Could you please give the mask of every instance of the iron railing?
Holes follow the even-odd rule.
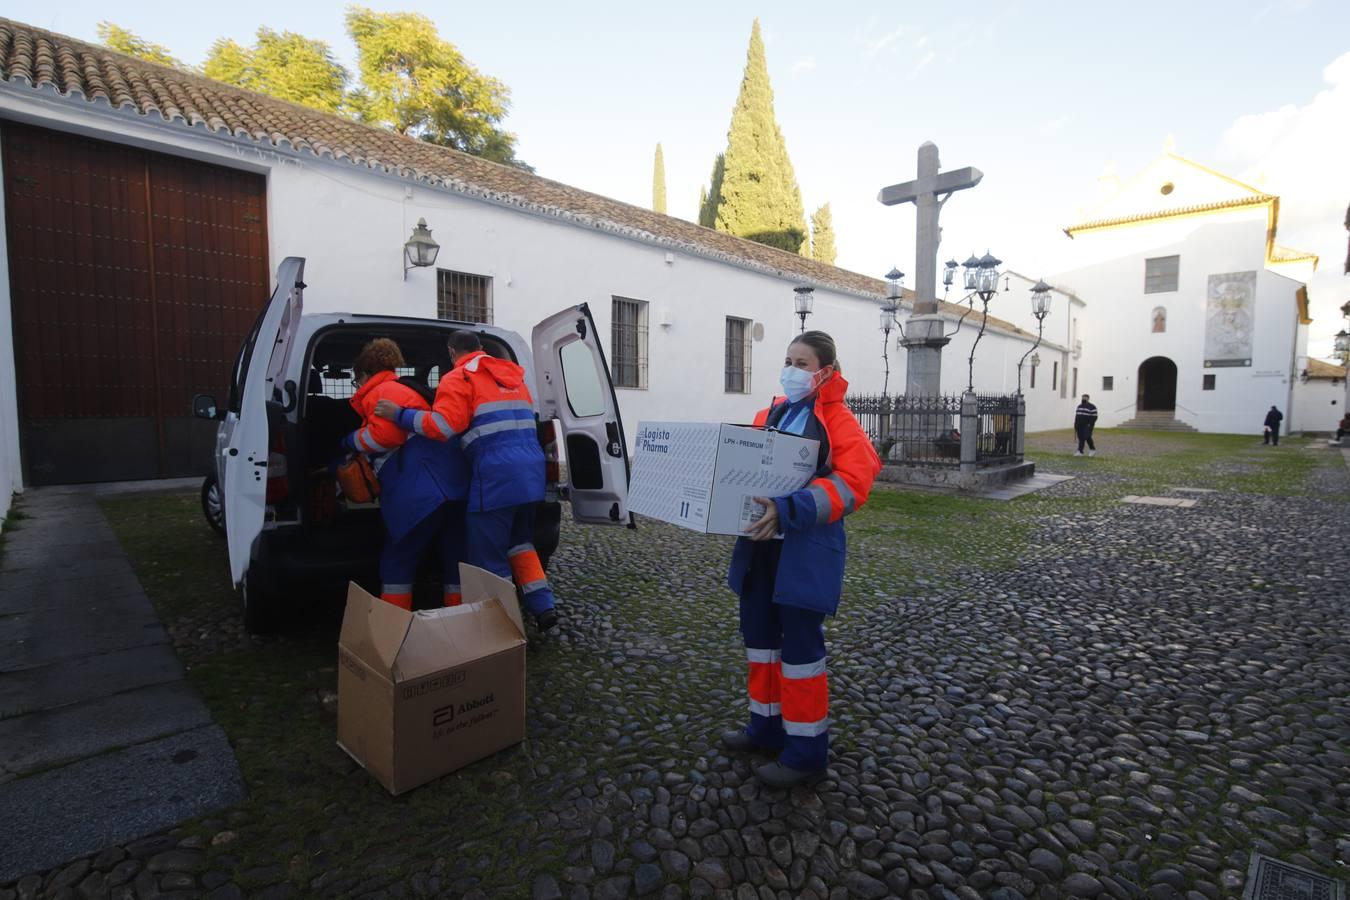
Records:
[[[976,466],[987,466],[1020,461],[1020,431],[1024,424],[1017,396],[977,395],[974,410],[963,416],[963,399],[961,395],[916,397],[883,395],[851,395],[846,398],[847,405],[857,418],[884,462],[891,464],[957,468],[962,464],[962,432],[974,433],[974,457],[963,461]]]
[[[946,466],[958,467],[960,463],[960,426],[961,396],[936,396],[924,397],[882,395],[850,395],[845,401],[860,422],[883,461],[915,465]]]
[[[977,395],[977,423],[976,464],[983,466],[1017,461],[1018,433],[1022,425],[1017,396]]]

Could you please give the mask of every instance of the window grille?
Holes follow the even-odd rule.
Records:
[[[612,344],[611,351],[613,384],[617,387],[647,389],[648,347],[648,306],[647,302],[617,297],[612,297]]]
[[[437,315],[440,319],[473,323],[493,324],[493,310],[491,294],[491,281],[489,277],[441,269],[437,269]]]
[[[751,389],[751,321],[746,319],[726,317],[724,391],[728,393],[749,393]]]
[[[1146,259],[1145,285],[1144,290],[1146,294],[1151,293],[1173,292],[1178,291],[1179,255]]]
[[[1113,376],[1104,376],[1102,380],[1102,391],[1112,391],[1114,387],[1114,380]]]
[[[1205,374],[1203,377],[1203,382],[1202,389],[1208,391],[1215,390],[1216,380],[1216,375],[1212,374]]]

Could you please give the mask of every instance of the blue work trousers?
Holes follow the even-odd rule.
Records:
[[[467,541],[467,558],[469,563],[504,578],[513,580],[522,593],[526,609],[535,616],[554,608],[555,600],[533,543],[536,504],[530,503],[486,511],[468,511],[466,515]]]

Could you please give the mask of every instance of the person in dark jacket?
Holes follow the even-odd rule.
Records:
[[[1283,415],[1276,406],[1272,405],[1266,415],[1264,422],[1263,444],[1272,444],[1278,446],[1282,419]]]
[[[1083,394],[1079,405],[1076,410],[1074,427],[1077,438],[1077,450],[1074,456],[1083,456],[1085,444],[1088,449],[1087,456],[1096,456],[1095,444],[1092,436],[1098,414],[1097,407],[1089,402],[1089,394]]]

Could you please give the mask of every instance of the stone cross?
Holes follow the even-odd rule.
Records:
[[[940,235],[938,222],[941,206],[952,193],[977,186],[984,175],[979,169],[968,167],[939,174],[939,155],[937,146],[931,142],[926,142],[917,149],[917,180],[882,188],[877,199],[887,206],[913,202],[917,208],[915,296],[914,311],[915,315],[935,313],[937,309],[936,290],[937,253]]]
[[[941,207],[953,192],[977,186],[984,174],[972,166],[940,174],[938,148],[931,142],[926,142],[917,149],[917,180],[882,188],[877,199],[884,205],[915,203],[917,222],[915,268],[915,300],[902,345],[907,349],[907,375],[905,393],[910,396],[935,396],[940,394],[941,350],[950,340],[946,335],[944,323],[938,315],[936,288],[937,255],[940,236],[938,221]]]

